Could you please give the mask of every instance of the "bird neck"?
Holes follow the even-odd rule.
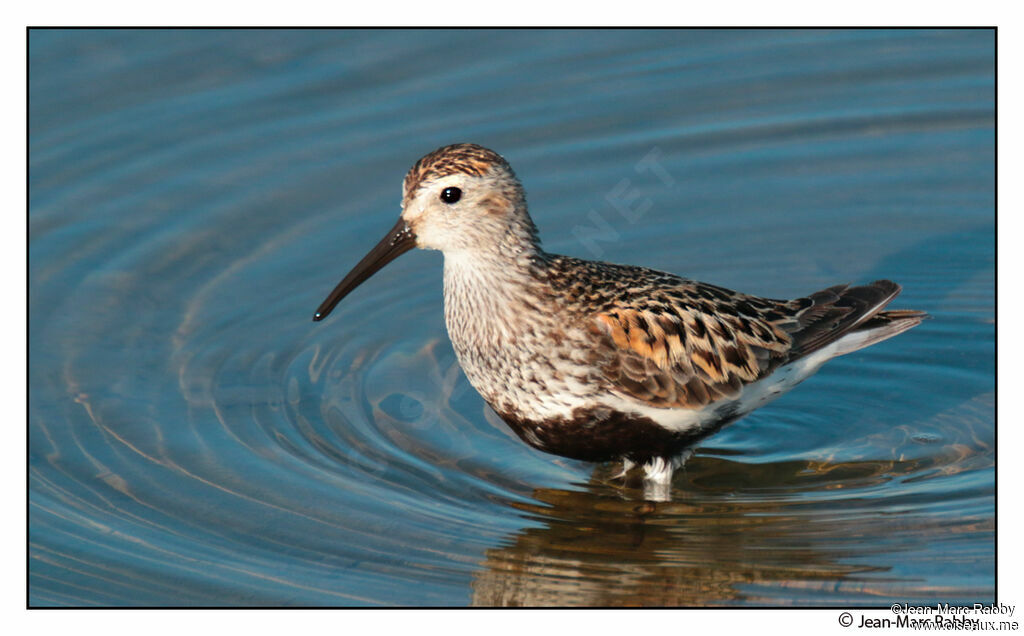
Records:
[[[513,243],[484,250],[470,250],[448,251],[444,252],[444,288],[446,300],[454,300],[456,306],[476,313],[492,309],[504,308],[513,297],[517,297],[530,290],[536,283],[535,270],[537,262],[543,260],[544,254],[536,244],[523,244]]]
[[[538,266],[546,256],[536,243],[529,243],[483,250],[446,251],[444,255],[444,281],[445,315],[449,335],[458,353],[470,350],[480,351],[507,343],[518,334],[523,316],[536,316],[538,307],[545,305],[544,285],[540,284],[537,277]]]
[[[483,250],[479,256],[504,257],[513,261],[518,262],[525,258],[529,260],[543,253],[537,228],[525,207],[525,202],[516,206],[511,218],[498,240]]]

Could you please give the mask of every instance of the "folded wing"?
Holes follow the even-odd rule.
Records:
[[[898,284],[883,280],[859,287],[835,286],[792,301],[771,300],[742,294],[703,283],[682,280],[679,285],[649,288],[594,316],[594,330],[603,335],[599,365],[615,391],[658,408],[699,408],[721,399],[737,397],[744,386],[761,379],[778,367],[818,350],[859,329],[898,321],[899,332],[919,322],[924,315],[919,312],[880,312],[900,291]],[[868,344],[884,338],[864,339]]]

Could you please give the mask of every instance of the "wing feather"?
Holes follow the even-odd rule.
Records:
[[[624,297],[595,315],[596,331],[603,336],[600,359],[602,373],[616,391],[657,408],[699,408],[720,399],[736,397],[744,386],[765,377],[777,367],[808,354],[840,338],[875,315],[899,293],[899,285],[883,280],[859,287],[838,285],[792,301],[779,301],[736,293],[723,288],[678,278],[675,285],[644,289],[643,293]]]
[[[790,349],[792,340],[786,332],[772,324],[749,304],[745,314],[734,306],[720,303],[707,304],[685,302],[685,298],[701,291],[701,284],[694,283],[676,290],[683,302],[658,302],[629,306],[617,306],[595,316],[609,348],[603,368],[605,377],[622,393],[653,406],[698,408],[718,399],[737,395],[743,386],[762,377],[778,364]]]

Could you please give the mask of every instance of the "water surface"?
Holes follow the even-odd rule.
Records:
[[[316,31],[33,30],[30,34],[29,227],[29,600],[32,605],[875,605],[994,601],[994,39],[991,31]],[[895,306],[925,310],[934,318],[898,338],[831,362],[793,392],[705,440],[674,482],[672,502],[654,503],[610,480],[614,470],[546,455],[523,445],[490,411],[461,374],[443,327],[440,254],[417,251],[401,258],[354,293],[322,324],[309,321],[323,296],[397,218],[402,175],[418,157],[439,145],[469,140],[501,151],[520,175],[548,251],[658,268],[769,297],[793,297],[838,283],[890,278],[905,286]]]

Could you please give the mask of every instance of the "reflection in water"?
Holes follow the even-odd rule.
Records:
[[[785,602],[787,591],[800,590],[801,604],[881,604],[879,599],[908,598],[935,600],[993,601],[991,588],[959,589],[952,587],[917,588],[914,581],[892,575],[885,559],[871,560],[881,552],[898,552],[912,544],[954,533],[965,539],[982,539],[993,532],[992,519],[966,518],[950,523],[923,517],[909,520],[859,513],[833,515],[825,521],[777,504],[748,502],[710,504],[627,502],[593,491],[545,490],[534,495],[548,506],[520,506],[545,524],[522,531],[510,545],[488,550],[483,568],[472,583],[474,605],[525,606],[701,606],[740,602],[757,604]],[[913,538],[893,544],[878,540],[896,532]]]
[[[838,582],[863,583],[856,575],[885,568],[842,564],[835,557],[858,555],[857,545],[825,552],[819,547],[821,527],[809,533],[802,517],[780,514],[779,506],[750,504],[695,505],[684,503],[622,502],[592,491],[547,490],[534,493],[546,506],[522,506],[524,510],[545,520],[545,527],[526,530],[509,546],[488,550],[484,569],[474,580],[474,605],[527,606],[559,605],[697,606],[752,599],[757,594],[741,587],[745,585],[774,584],[798,585],[808,590],[836,589]],[[829,530],[846,534],[862,534],[869,521],[837,522]]]
[[[770,498],[690,502],[643,502],[623,500],[611,489],[591,485],[584,491],[545,489],[533,493],[542,504],[515,504],[543,526],[522,530],[505,546],[488,550],[484,566],[473,582],[474,605],[526,606],[702,606],[740,602],[758,604],[783,602],[798,589],[802,604],[880,604],[880,599],[913,598],[924,602],[955,599],[992,602],[992,588],[983,584],[973,588],[950,586],[918,587],[918,581],[893,574],[886,558],[872,559],[883,553],[901,553],[929,540],[986,541],[995,528],[991,517],[963,516],[952,522],[929,517],[877,514],[866,508],[815,510],[815,504],[795,505]],[[861,472],[864,466],[833,466],[833,471]],[[780,473],[796,478],[789,468],[779,468]]]

